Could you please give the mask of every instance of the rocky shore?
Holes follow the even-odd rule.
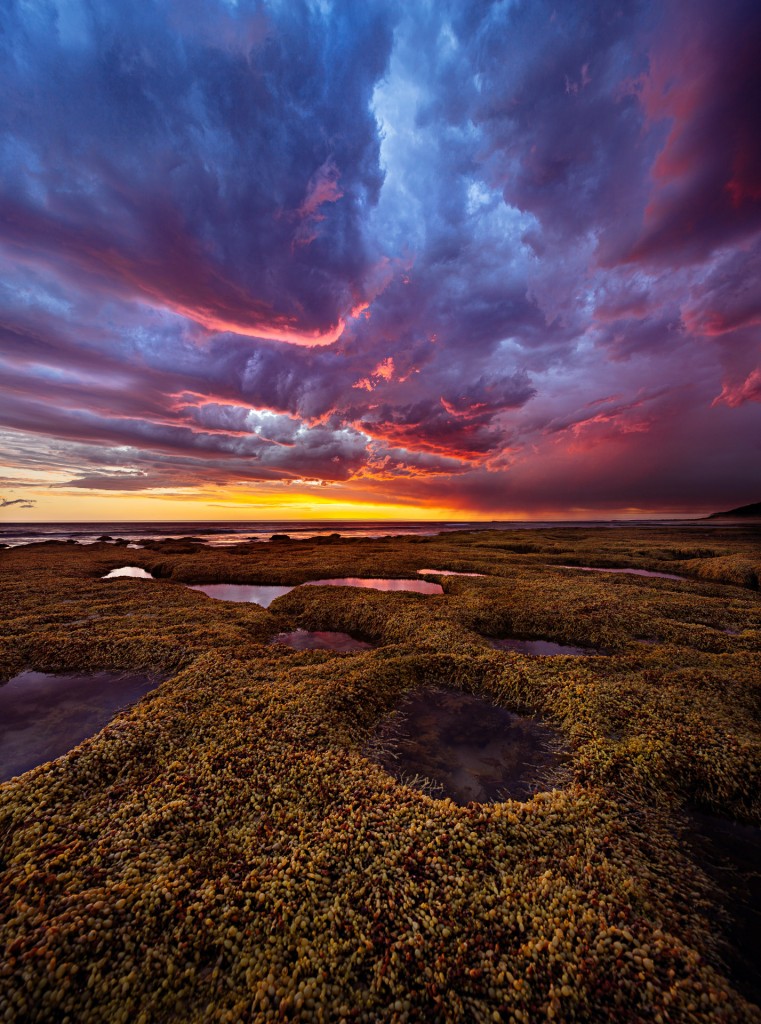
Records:
[[[706,816],[741,825],[751,847],[761,825],[761,666],[760,533],[752,527],[505,531],[372,540],[332,538],[211,548],[195,541],[151,542],[127,553],[119,543],[32,545],[0,551],[0,680],[24,672],[147,671],[165,681],[71,752],[0,786],[0,1022],[395,1021],[761,1022],[759,979],[732,945],[739,887],[755,884],[737,868],[728,894],[705,864],[692,834]],[[371,754],[377,731],[408,695],[427,688],[472,693],[523,716],[538,716],[562,734],[569,753],[555,786],[523,800],[461,804],[391,776]],[[424,576],[441,584],[443,595],[297,584],[341,577],[412,578],[432,566],[454,574]],[[295,586],[268,607],[217,600],[187,586],[222,583]],[[346,633],[373,646],[356,650],[294,649],[271,640],[296,629]],[[515,636],[600,652],[586,656],[537,656],[491,645]],[[101,577],[126,563],[143,568],[155,579]],[[684,578],[579,571],[588,567],[643,569]],[[742,934],[751,937],[759,909],[748,908]]]

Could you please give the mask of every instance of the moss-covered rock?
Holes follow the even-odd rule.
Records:
[[[761,1015],[736,989],[721,965],[714,890],[680,839],[681,807],[689,803],[750,823],[761,824],[759,753],[761,603],[736,566],[757,564],[758,540],[750,529],[692,530],[566,530],[454,533],[428,539],[297,541],[213,549],[189,541],[129,551],[129,561],[160,577],[155,581],[99,578],[126,560],[113,545],[44,544],[0,552],[0,673],[118,668],[169,670],[172,678],[71,753],[0,787],[0,1021],[541,1021],[757,1021]],[[397,783],[363,754],[379,722],[413,689],[432,686],[467,690],[517,711],[539,712],[563,731],[572,750],[567,786],[529,800],[459,807]],[[411,577],[423,567],[485,573],[485,578],[444,577],[442,597],[325,587],[296,588],[266,609],[210,599],[181,584],[216,582],[290,584],[337,576]],[[367,652],[294,651],[269,639],[296,627],[347,632],[379,645]],[[604,656],[538,658],[490,648],[487,639],[513,633],[606,650]],[[685,581],[588,573],[558,567],[570,563],[647,568],[689,576]]]

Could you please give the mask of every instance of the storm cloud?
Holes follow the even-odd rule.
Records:
[[[575,508],[715,508],[757,500],[761,479],[761,146],[761,9],[751,0],[672,2],[415,2],[148,0],[139,6],[66,0],[30,5],[13,0],[0,11],[0,412],[7,480],[76,492],[237,491],[265,482],[326,484],[350,500],[493,514]]]

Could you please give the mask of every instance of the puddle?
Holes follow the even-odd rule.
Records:
[[[641,569],[623,568],[609,568],[567,565],[553,566],[557,568],[574,569],[589,572],[594,572],[635,575],[639,576],[661,578],[684,581],[686,577],[679,575]]]
[[[199,591],[214,599],[237,602],[255,603],[266,608],[277,598],[290,592],[295,587],[289,586],[255,585],[240,584],[206,584],[202,585],[189,585],[189,589]]]
[[[142,673],[101,672],[89,674],[49,674],[27,671],[0,685],[0,781],[4,781],[65,754],[84,740],[100,731],[118,711],[137,700],[158,685],[164,677]]]
[[[469,694],[428,689],[413,692],[398,707],[398,715],[390,716],[381,725],[371,746],[378,753],[373,758],[399,781],[415,783],[421,777],[432,784],[419,786],[437,798],[449,797],[461,805],[470,801],[491,802],[507,799],[528,800],[537,791],[548,788],[549,774],[567,759],[561,733],[535,720],[515,714]]]
[[[279,634],[272,638],[271,643],[276,644],[283,644],[296,650],[330,650],[340,652],[362,651],[374,649],[372,644],[356,639],[347,633],[324,631],[309,631],[300,629],[291,632]]]
[[[124,567],[112,570],[107,574],[100,578],[107,579],[122,577],[129,577],[145,579],[154,579],[151,573],[139,567],[131,566]]]
[[[277,598],[290,592],[295,586],[286,586],[235,584],[210,584],[186,585],[191,589],[201,592],[212,598],[225,601],[255,603],[266,608]],[[387,591],[413,591],[418,593],[442,595],[444,592],[440,584],[420,580],[341,578],[310,581],[303,586],[345,586],[376,589]],[[156,579],[142,567],[126,566],[111,571],[101,579],[128,577],[146,579]]]
[[[434,594],[439,595],[444,593],[440,584],[417,580],[375,578],[335,578],[310,581],[304,586],[344,586],[375,589],[386,591],[411,591],[423,594]]]
[[[490,646],[498,650],[511,650],[521,653],[536,656],[557,656],[561,655],[576,656],[594,656],[599,655],[603,652],[593,648],[585,648],[542,640],[529,640],[508,638],[497,640],[489,640]]]
[[[696,861],[721,892],[722,905],[730,920],[725,928],[725,943],[722,954],[727,964],[730,978],[741,993],[752,1002],[761,1003],[761,973],[757,952],[761,946],[761,828],[729,820],[694,809],[689,815],[689,826],[684,836]]]
[[[420,574],[430,574],[444,576],[456,576],[478,578],[485,578],[485,574],[468,572],[462,572],[447,570],[425,568],[416,570]]]

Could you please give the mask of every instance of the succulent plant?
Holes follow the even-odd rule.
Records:
[[[111,545],[34,545],[0,552],[0,677],[7,679],[25,668],[51,672],[142,668],[172,673],[161,686],[72,752],[0,787],[0,1021],[545,1021],[760,1022],[761,1011],[741,995],[723,964],[716,891],[681,837],[684,806],[694,805],[758,826],[761,822],[759,751],[761,602],[747,581],[758,562],[758,541],[749,530],[706,529],[485,531],[445,534],[420,542],[401,538],[242,545],[224,549],[156,542],[132,553],[158,580],[100,579],[124,557]],[[463,690],[520,713],[540,714],[563,733],[571,753],[563,786],[530,799],[460,805],[395,780],[366,754],[380,723],[421,686]],[[299,586],[266,609],[210,599],[182,583],[294,584],[337,576],[409,576],[430,565],[485,577],[442,576],[443,596]],[[268,640],[295,628],[347,632],[377,645],[363,652],[296,651]],[[487,639],[514,634],[603,649],[599,657],[537,657],[491,648]],[[577,572],[560,564],[645,567],[690,577],[685,581]]]

